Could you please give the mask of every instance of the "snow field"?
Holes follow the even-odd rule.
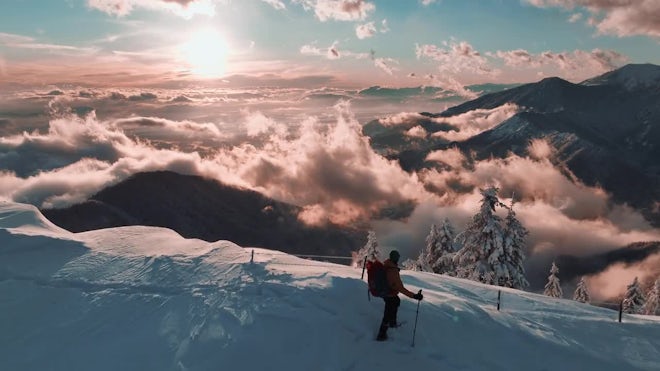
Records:
[[[51,225],[32,206],[0,203],[0,370],[398,370],[405,369],[426,370],[659,370],[660,364],[660,318],[626,315],[622,324],[616,322],[617,312],[580,303],[502,288],[502,312],[496,310],[497,287],[423,272],[401,272],[404,283],[412,292],[422,288],[425,297],[420,306],[415,348],[411,344],[417,302],[403,297],[398,319],[406,324],[389,332],[390,340],[383,343],[373,341],[384,309],[381,299],[367,300],[367,285],[360,278],[361,270],[335,264],[305,260],[274,251],[256,249],[255,262],[250,264],[250,251],[226,241],[210,242],[183,238],[169,229],[146,227],[125,227],[73,234]]]

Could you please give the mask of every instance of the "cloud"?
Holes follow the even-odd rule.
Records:
[[[449,75],[443,75],[439,76],[435,75],[426,75],[425,78],[429,80],[428,85],[441,88],[445,90],[453,92],[462,97],[469,100],[476,99],[478,96],[478,94],[468,89],[461,83],[453,77]]]
[[[0,56],[0,77],[3,77],[7,75],[7,69],[5,60]]]
[[[186,120],[184,121],[175,121],[161,118],[151,117],[131,117],[129,118],[113,120],[108,123],[108,128],[121,130],[122,132],[133,131],[135,137],[149,138],[150,141],[172,142],[176,140],[193,141],[209,141],[212,137],[216,140],[227,139],[229,136],[222,133],[216,125],[211,123],[198,123]]]
[[[395,60],[391,58],[375,58],[374,61],[374,65],[389,75],[393,75],[393,74],[396,69],[396,68],[391,65],[394,64],[398,64],[398,61]]]
[[[133,117],[102,122],[92,113],[83,118],[73,115],[52,119],[47,133],[24,134],[0,139],[0,158],[3,167],[1,192],[3,197],[44,207],[62,206],[82,201],[104,187],[118,182],[138,171],[171,170],[185,174],[195,174],[213,178],[232,184],[254,189],[272,197],[302,206],[306,211],[299,217],[309,222],[327,221],[346,222],[359,218],[367,218],[387,207],[405,204],[417,199],[433,197],[422,188],[415,175],[404,172],[396,162],[385,159],[371,149],[347,103],[341,103],[335,108],[336,122],[322,124],[315,118],[304,119],[297,131],[259,113],[245,111],[241,125],[249,136],[260,139],[228,147],[226,137],[215,125],[183,121],[179,122],[151,117]],[[176,138],[186,138],[190,148],[179,148],[169,145]]]
[[[322,49],[312,44],[303,45],[300,49],[300,53],[304,55],[319,56],[332,60],[336,60],[341,58],[364,59],[371,58],[375,67],[376,67],[383,71],[389,75],[393,75],[397,68],[392,65],[395,64],[399,64],[397,60],[390,58],[375,58],[373,51],[370,54],[366,53],[358,53],[344,50],[340,51],[338,47],[339,42],[335,41],[331,46],[326,49]]]
[[[423,4],[421,5],[427,6],[431,4],[435,3],[439,0],[421,0],[419,1]]]
[[[378,32],[374,23],[375,22],[368,22],[368,23],[356,26],[356,35],[359,39],[363,39],[372,37],[373,36]]]
[[[337,222],[346,223],[414,210],[399,221],[376,221],[374,225],[384,246],[399,248],[412,258],[420,252],[431,223],[441,221],[447,216],[460,231],[478,209],[479,195],[477,188],[492,184],[499,185],[501,198],[506,199],[515,193],[517,214],[529,230],[529,268],[547,271],[547,260],[562,254],[585,256],[618,248],[632,242],[660,239],[660,231],[651,227],[638,212],[624,205],[615,204],[602,189],[574,183],[550,162],[553,148],[543,140],[529,143],[529,158],[512,155],[507,158],[478,161],[456,148],[430,152],[425,160],[443,163],[437,168],[408,173],[395,161],[390,161],[373,150],[349,104],[344,101],[328,111],[315,106],[315,117],[294,110],[281,117],[271,116],[277,110],[263,111],[258,107],[267,107],[266,99],[295,100],[306,93],[296,89],[248,89],[237,92],[226,89],[215,92],[154,90],[157,99],[144,103],[131,101],[126,98],[144,93],[140,90],[113,90],[122,99],[112,100],[108,91],[94,90],[91,98],[78,98],[79,89],[61,89],[64,94],[56,97],[41,96],[50,88],[24,95],[29,102],[51,100],[74,106],[82,101],[106,112],[98,117],[93,113],[82,117],[64,111],[54,112],[48,127],[17,134],[13,131],[0,139],[0,198],[32,203],[42,207],[63,206],[82,201],[107,186],[118,183],[136,172],[162,170],[203,176],[250,189],[302,207],[301,219],[309,223]],[[414,122],[422,119],[448,123],[460,129],[454,135],[465,130],[484,131],[518,110],[512,105],[445,118],[433,118],[410,112],[390,116],[380,120],[383,125],[405,125],[410,134],[422,136],[425,132]],[[224,99],[236,104],[238,95],[241,102],[254,100],[258,105],[247,105],[226,123],[210,118],[205,109],[225,111]],[[173,113],[171,97],[190,96],[187,104],[205,110],[186,110],[178,120],[158,116]],[[326,88],[313,93],[325,94]]]
[[[268,4],[277,10],[282,10],[286,9],[286,5],[280,0],[261,0],[264,2]]]
[[[51,170],[70,165],[84,158],[93,158],[103,161],[117,161],[122,155],[122,149],[129,141],[122,133],[108,132],[95,118],[93,114],[84,119],[71,116],[64,118],[56,118],[50,121],[47,135],[35,132],[9,137],[0,137],[0,147],[2,168],[22,176],[32,175],[42,170]]]
[[[235,172],[248,179],[250,184],[274,198],[291,202],[304,206],[306,211],[300,217],[307,221],[318,221],[320,217],[338,222],[345,222],[377,212],[387,205],[395,205],[426,196],[430,197],[416,180],[416,176],[403,172],[397,164],[375,154],[361,133],[361,126],[351,114],[347,103],[340,103],[336,108],[336,123],[321,132],[316,119],[307,119],[299,130],[300,136],[290,141],[278,136],[272,136],[261,150],[248,146],[233,149],[222,156],[240,169]]]
[[[461,168],[465,164],[466,158],[460,150],[455,147],[444,150],[438,150],[430,152],[427,156],[425,160],[428,161],[434,161],[443,163],[453,168]]]
[[[427,58],[437,62],[438,75],[430,74],[425,77],[430,80],[430,85],[454,92],[467,99],[473,99],[477,98],[477,94],[469,90],[457,79],[457,75],[473,74],[490,76],[494,76],[500,73],[500,71],[491,67],[490,63],[486,57],[472,47],[472,45],[464,41],[458,42],[453,40],[443,42],[443,48],[432,44],[415,44],[415,50],[417,59]]]
[[[356,26],[356,36],[360,39],[364,39],[372,37],[378,33],[385,33],[390,31],[387,21],[387,19],[383,19],[381,23],[381,28],[378,30],[374,22],[370,22]]]
[[[97,9],[104,12],[112,15],[123,16],[127,15],[132,11],[134,6],[133,1],[127,0],[88,0],[87,5],[91,8]]]
[[[574,23],[582,19],[583,15],[582,13],[574,13],[568,18],[568,22],[570,23]]]
[[[556,151],[546,140],[542,139],[532,139],[528,147],[528,152],[531,157],[536,160],[549,159],[551,155]]]
[[[487,59],[479,52],[472,47],[472,45],[465,41],[457,42],[453,40],[443,43],[445,47],[439,47],[432,44],[422,44],[424,45],[415,44],[415,48],[417,59],[424,57],[429,58],[440,63],[438,66],[439,71],[452,73],[467,72],[483,75],[492,75],[498,73],[489,64]]]
[[[42,43],[31,37],[5,33],[0,33],[0,45],[10,48],[22,49],[67,55],[93,54],[99,50],[92,48],[58,44]]]
[[[578,7],[583,8],[592,15],[590,23],[596,27],[599,33],[616,35],[622,37],[626,36],[643,35],[654,37],[660,37],[660,19],[657,18],[660,13],[660,2],[656,0],[638,0],[634,1],[626,0],[525,0],[530,4],[539,7],[558,7],[570,10]]]
[[[450,219],[459,230],[467,224],[466,210],[474,214],[478,208],[478,188],[494,184],[500,188],[499,197],[505,201],[515,195],[517,216],[530,231],[527,241],[528,275],[536,281],[542,280],[546,275],[547,264],[559,255],[588,256],[610,251],[638,241],[660,240],[660,230],[654,228],[636,211],[624,205],[614,205],[607,194],[600,188],[587,186],[571,181],[547,159],[539,160],[512,155],[504,159],[491,159],[473,162],[465,160],[457,150],[429,154],[428,159],[451,162],[450,168],[443,170],[434,169],[422,171],[419,175],[426,188],[437,193],[442,203],[435,206],[449,215],[456,215],[456,219]],[[441,221],[444,217],[440,212],[435,222]]]
[[[319,48],[312,44],[303,45],[300,49],[300,53],[304,55],[323,56],[330,60],[336,59],[340,59],[343,54],[339,52],[338,47],[339,42],[335,41],[332,45],[323,50]],[[353,55],[352,53],[346,53],[347,57]]]
[[[243,112],[248,137],[254,137],[271,132],[275,132],[279,136],[284,136],[287,134],[287,130],[286,126],[279,124],[271,118],[267,117],[260,112],[251,112],[245,109]]]
[[[506,65],[515,67],[520,66],[539,66],[541,62],[537,62],[535,57],[529,52],[523,49],[515,49],[517,50],[503,51],[497,51],[494,55],[504,61]]]
[[[385,126],[395,126],[405,124],[413,124],[420,120],[426,117],[416,112],[402,112],[397,114],[391,115],[378,119],[379,123]]]
[[[152,10],[157,10],[168,11],[184,18],[189,19],[196,15],[204,15],[211,16],[215,15],[215,5],[213,0],[87,0],[87,5],[91,8],[99,10],[108,14],[121,17],[129,14],[136,8],[142,8]]]
[[[488,56],[501,59],[507,66],[519,68],[537,68],[545,66],[553,67],[565,72],[591,75],[603,73],[619,67],[628,62],[628,57],[613,50],[608,50],[594,49],[590,51],[579,50],[575,50],[571,52],[555,52],[547,51],[537,54],[533,54],[523,49],[517,49],[508,51],[498,51],[494,53],[487,53]]]
[[[441,137],[451,141],[459,141],[464,140],[496,126],[515,115],[519,111],[519,107],[511,102],[492,109],[477,109],[453,116],[449,117],[442,117],[434,118],[433,121],[440,123],[446,123],[458,129],[445,132],[441,131],[434,133],[434,136]]]
[[[593,296],[605,299],[620,298],[626,291],[627,285],[631,284],[636,276],[643,283],[660,277],[660,254],[656,254],[649,257],[640,263],[636,264],[618,263],[611,266],[601,273],[587,277],[587,282]]]
[[[148,92],[144,92],[136,95],[132,95],[128,97],[128,100],[133,101],[147,101],[154,100],[158,98],[158,96],[152,93]]]
[[[548,163],[541,165],[547,174],[540,180],[529,179],[533,182],[538,182],[539,186],[524,186],[530,193],[516,192],[516,198],[522,198],[515,206],[517,216],[530,233],[526,241],[528,247],[526,264],[528,277],[546,277],[548,264],[555,258],[561,255],[585,257],[614,250],[637,241],[656,240],[660,239],[660,231],[652,228],[646,223],[642,223],[632,230],[622,229],[607,218],[611,211],[606,207],[602,209],[602,216],[590,219],[575,219],[565,213],[553,198],[564,199],[571,199],[585,209],[591,207],[591,202],[584,202],[579,196],[591,193],[597,198],[602,197],[602,192],[597,189],[579,185],[574,188],[561,185],[563,176]],[[503,174],[496,179],[491,178],[487,180],[480,177],[469,179],[452,180],[448,176],[447,183],[465,181],[460,192],[451,190],[457,185],[445,185],[438,189],[448,192],[437,202],[422,202],[405,221],[389,220],[375,221],[374,225],[383,249],[397,248],[401,250],[406,257],[416,258],[425,245],[424,240],[432,223],[440,223],[447,217],[459,233],[464,229],[471,217],[478,211],[480,198],[478,187],[482,187],[495,181],[528,168],[518,163],[530,161],[522,158],[513,157],[498,164]],[[504,186],[499,193],[500,199],[507,203],[512,190]],[[658,268],[648,264],[637,266],[638,271],[649,273]],[[550,181],[546,186],[550,188],[559,187],[548,193],[532,193],[541,189],[544,181]],[[469,172],[468,168],[444,172],[448,174],[453,173],[459,178]],[[430,187],[429,179],[422,176],[422,180]],[[504,210],[499,208],[498,213],[504,217]],[[536,282],[538,290],[544,282]]]
[[[422,126],[418,125],[411,128],[404,133],[407,136],[414,138],[426,138],[428,135],[428,133]]]
[[[317,18],[323,22],[330,20],[345,21],[360,21],[366,19],[376,8],[372,2],[364,0],[292,0],[293,3],[299,3],[306,11],[313,10]]]
[[[503,72],[492,65],[502,61],[507,67],[522,68],[554,68],[559,72],[574,77],[586,77],[606,72],[621,66],[629,61],[628,57],[614,50],[594,49],[590,51],[585,50],[563,51],[559,52],[547,51],[540,53],[532,53],[524,49],[520,49],[481,53],[473,48],[471,44],[465,41],[458,42],[453,40],[443,42],[443,47],[431,44],[415,45],[416,55],[418,59],[426,58],[439,63],[437,67],[440,77],[435,76],[437,86],[453,86],[453,90],[460,92],[458,81],[456,75],[475,74],[486,76],[497,76]],[[461,94],[467,98],[470,97],[466,94]],[[467,93],[464,89],[462,93]]]

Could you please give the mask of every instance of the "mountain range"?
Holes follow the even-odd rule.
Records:
[[[503,158],[512,153],[527,157],[530,142],[535,139],[543,139],[553,147],[551,162],[558,168],[590,186],[599,186],[612,195],[614,201],[627,204],[639,210],[655,227],[660,225],[660,66],[649,64],[623,66],[619,69],[577,84],[555,77],[479,97],[436,114],[422,113],[422,117],[402,127],[386,127],[376,120],[364,126],[365,133],[370,136],[375,147],[385,151],[390,158],[398,160],[404,170],[413,171],[438,165],[425,159],[430,152],[455,147],[476,160],[492,157]],[[411,140],[405,138],[405,131],[418,124],[429,133],[456,130],[452,125],[442,123],[442,119],[473,111],[494,109],[506,104],[515,104],[519,108],[516,114],[492,128],[462,141],[450,141],[437,137]],[[392,143],[399,149],[392,152]]]

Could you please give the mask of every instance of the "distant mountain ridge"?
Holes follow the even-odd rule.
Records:
[[[432,86],[397,87],[372,86],[358,91],[358,95],[363,96],[397,98],[407,98],[423,96],[433,97],[436,96],[443,99],[452,98],[463,99],[452,91],[440,87]],[[500,84],[487,83],[481,84],[470,85],[465,88],[470,91],[479,94],[485,94],[502,91],[522,85],[520,84]]]
[[[629,89],[634,89],[642,86],[651,87],[660,85],[660,68],[653,64],[630,64],[623,67],[588,80],[583,81],[581,85],[593,86],[594,85],[611,85],[615,84],[623,86]]]
[[[292,253],[316,254],[350,256],[350,252],[360,247],[366,240],[364,231],[331,225],[326,227],[309,227],[297,219],[299,207],[270,199],[256,192],[224,185],[214,180],[166,171],[146,173],[139,173],[116,185],[104,189],[83,203],[60,209],[45,209],[41,212],[53,223],[72,232],[79,232],[112,227],[135,225],[158,226],[172,229],[187,238],[199,238],[207,241],[228,240],[243,246],[266,247]]]
[[[581,181],[590,186],[599,185],[612,194],[615,201],[628,204],[638,209],[656,226],[660,226],[660,212],[656,203],[660,198],[660,116],[660,66],[644,64],[640,65],[629,65],[576,85],[559,78],[553,77],[500,92],[485,95],[435,114],[423,114],[431,120],[454,116],[478,109],[492,109],[511,102],[520,107],[520,112],[491,129],[459,142],[434,139],[421,144],[417,141],[414,145],[389,154],[390,158],[397,159],[406,170],[411,171],[436,165],[425,161],[426,155],[432,151],[456,146],[465,153],[474,153],[478,160],[492,156],[505,157],[511,152],[522,156],[527,155],[528,144],[534,139],[544,139],[556,150],[550,160],[561,169],[567,169]],[[397,133],[379,134],[391,142]],[[440,131],[427,125],[429,133]]]

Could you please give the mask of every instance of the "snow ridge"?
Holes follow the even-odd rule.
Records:
[[[621,68],[582,82],[581,85],[591,86],[598,85],[620,85],[629,90],[633,90],[642,87],[647,87],[658,86],[660,83],[660,66],[649,64],[630,64]]]

